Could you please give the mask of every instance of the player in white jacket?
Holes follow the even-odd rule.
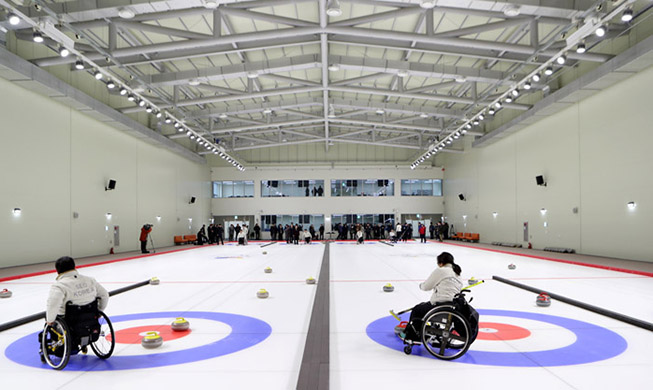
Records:
[[[51,287],[47,301],[46,322],[52,324],[55,320],[57,315],[64,315],[66,303],[70,302],[75,305],[84,305],[92,302],[99,297],[98,308],[103,311],[108,303],[109,295],[106,289],[102,286],[93,278],[79,274],[75,267],[74,260],[70,257],[66,256],[58,259],[55,264],[58,275],[55,283]]]
[[[437,258],[437,262],[438,268],[433,271],[426,281],[422,282],[419,286],[422,291],[433,291],[432,295],[429,301],[420,303],[412,309],[408,326],[406,326],[405,341],[419,341],[421,329],[423,324],[422,318],[432,309],[440,304],[453,301],[456,294],[460,293],[463,287],[463,282],[461,276],[461,270],[460,266],[454,263],[454,258],[449,252],[442,252]]]

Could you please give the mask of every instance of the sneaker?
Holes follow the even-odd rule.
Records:
[[[82,354],[87,354],[88,352],[88,348],[87,346],[83,346],[81,349]]]

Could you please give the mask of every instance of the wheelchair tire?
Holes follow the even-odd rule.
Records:
[[[471,328],[468,321],[462,314],[458,312],[451,306],[440,306],[433,309],[425,316],[422,331],[422,344],[430,354],[440,359],[447,360],[454,360],[464,355],[471,345],[470,332]]]
[[[404,352],[406,355],[410,355],[412,352],[412,346],[410,345],[405,345],[404,348]]]
[[[67,364],[71,355],[72,342],[69,328],[64,320],[57,318],[53,325],[46,324],[41,338],[41,349],[45,362],[52,368],[56,370],[61,370],[66,367]]]
[[[99,316],[98,321],[100,325],[100,333],[98,339],[90,344],[91,348],[97,357],[101,359],[108,359],[112,354],[115,347],[115,336],[112,324],[107,315],[101,311],[99,311]]]

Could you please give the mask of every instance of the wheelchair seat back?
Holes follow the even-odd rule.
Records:
[[[99,312],[97,299],[92,302],[84,305],[74,305],[69,302],[66,305],[65,320],[70,329],[74,346],[78,345],[83,347],[93,342],[97,341],[100,335]]]

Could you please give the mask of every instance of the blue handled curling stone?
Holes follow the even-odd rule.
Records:
[[[173,331],[185,331],[189,329],[189,325],[190,325],[188,321],[182,317],[178,317],[172,322],[171,327]]]
[[[150,331],[152,332],[147,332],[147,333],[142,339],[141,344],[144,348],[149,349],[154,349],[159,347],[163,344],[163,340],[161,336],[156,332],[154,331]]]

